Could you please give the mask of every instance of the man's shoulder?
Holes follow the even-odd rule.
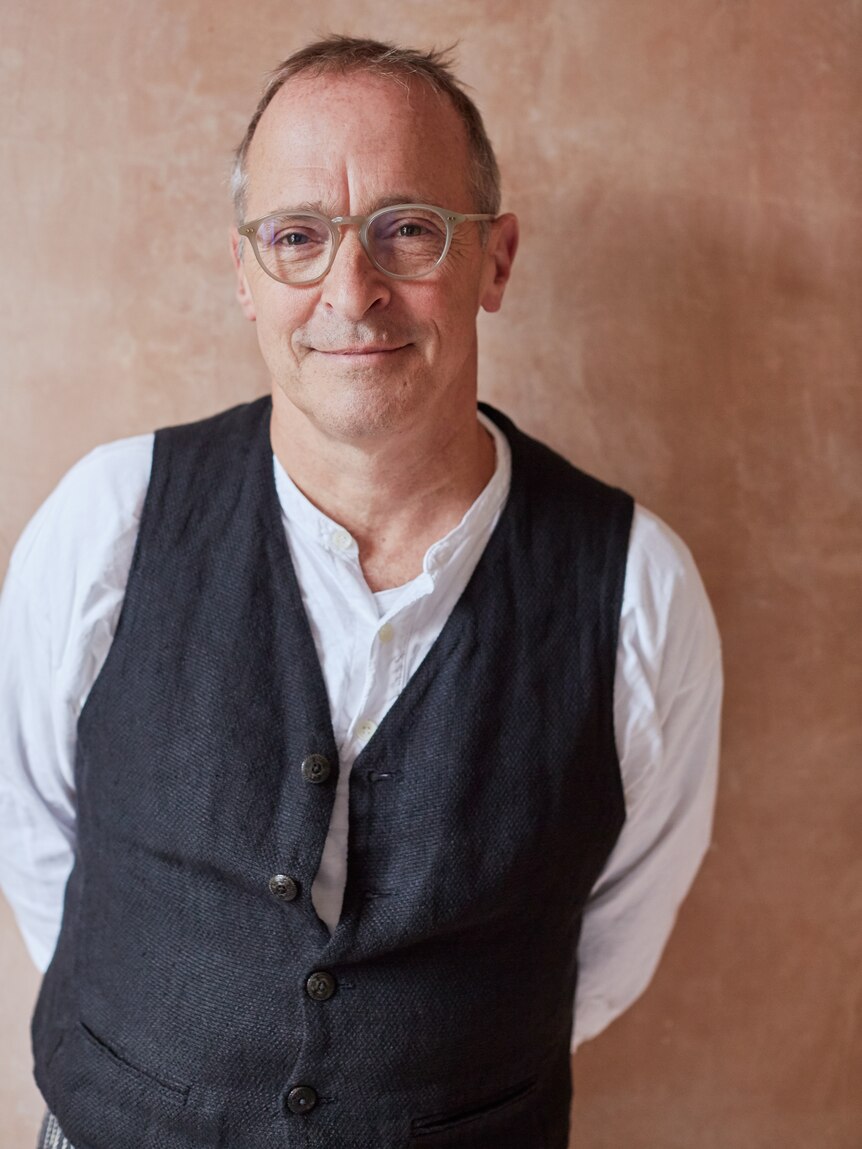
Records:
[[[589,517],[598,511],[600,522],[610,515],[619,517],[627,532],[635,502],[627,492],[583,470],[549,445],[518,427],[507,415],[485,403],[480,403],[480,410],[497,425],[506,437],[512,453],[513,483],[527,483],[534,508],[544,507],[567,517],[576,510]]]
[[[721,645],[712,606],[692,552],[676,532],[655,513],[637,504],[631,530],[621,622],[623,642],[630,642],[640,663],[660,669],[663,665],[676,667],[680,680],[691,680],[715,667],[720,659]]]
[[[52,561],[51,554],[70,559],[75,552],[86,556],[94,548],[106,557],[116,541],[124,539],[139,526],[154,466],[154,446],[159,441],[172,440],[175,445],[190,447],[197,443],[205,450],[218,435],[244,437],[268,411],[269,395],[199,419],[165,427],[157,431],[121,438],[98,445],[77,461],[63,476],[27,524],[13,551],[9,570],[20,574],[32,567]]]
[[[27,524],[14,549],[9,570],[19,575],[27,574],[35,566],[53,565],[59,569],[77,554],[84,556],[111,546],[111,541],[137,527],[148,485],[152,461],[153,433],[146,433],[107,442],[92,449],[66,472]]]
[[[696,573],[695,562],[688,546],[672,527],[653,511],[638,502],[633,523],[631,542],[631,561],[638,566],[638,576],[650,583],[665,581],[684,581]]]

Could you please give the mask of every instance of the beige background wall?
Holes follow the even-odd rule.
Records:
[[[575,1142],[586,1149],[857,1149],[862,1146],[860,768],[860,359],[862,355],[862,3],[851,0],[541,0],[532,3],[395,0],[251,0],[3,1],[0,10],[0,162],[3,214],[0,271],[0,565],[29,516],[69,464],[99,441],[201,416],[265,390],[251,329],[234,306],[227,257],[226,159],[255,103],[262,73],[321,28],[437,45],[461,36],[460,73],[472,84],[500,153],[508,206],[523,219],[522,250],[502,317],[483,317],[482,392],[582,466],[626,487],[684,534],[699,562],[724,634],[727,680],[723,770],[715,843],[651,990],[633,1010],[576,1058]],[[0,1148],[32,1145],[42,1105],[29,1079],[28,1019],[38,982],[5,905],[0,913]]]

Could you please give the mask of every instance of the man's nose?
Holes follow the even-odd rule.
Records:
[[[388,277],[376,268],[359,240],[357,229],[350,226],[344,231],[332,265],[322,282],[321,301],[346,318],[354,321],[360,319],[372,309],[385,306],[391,294]]]

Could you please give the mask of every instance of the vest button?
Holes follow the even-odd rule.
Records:
[[[313,1000],[322,1002],[332,997],[335,992],[337,984],[333,975],[326,971],[317,971],[309,976],[306,983],[306,991]]]
[[[318,1098],[314,1089],[309,1086],[301,1085],[290,1090],[287,1097],[287,1106],[290,1111],[297,1114],[304,1114],[310,1112],[314,1108],[317,1103]]]
[[[320,783],[324,782],[329,778],[331,771],[331,765],[329,761],[324,755],[314,753],[307,756],[303,761],[301,767],[302,775],[305,780],[312,783]]]
[[[297,897],[298,891],[297,883],[289,876],[282,874],[277,874],[269,879],[269,891],[277,898],[284,901],[292,901]]]

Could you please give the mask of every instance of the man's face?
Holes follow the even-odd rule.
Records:
[[[479,307],[498,309],[514,248],[513,221],[508,228],[495,223],[484,250],[477,222],[457,227],[448,256],[429,276],[411,282],[389,278],[373,266],[359,243],[357,227],[344,227],[334,264],[322,282],[292,287],[273,280],[260,269],[248,242],[238,263],[240,300],[247,316],[256,322],[260,349],[273,379],[276,404],[286,400],[325,434],[353,441],[415,426],[424,419],[441,429],[475,407],[476,365],[476,315]],[[326,215],[365,215],[392,201],[426,203],[466,213],[477,210],[470,186],[466,131],[450,102],[420,83],[405,84],[361,73],[344,76],[296,77],[277,93],[259,122],[248,156],[247,220],[287,208],[314,210]]]

